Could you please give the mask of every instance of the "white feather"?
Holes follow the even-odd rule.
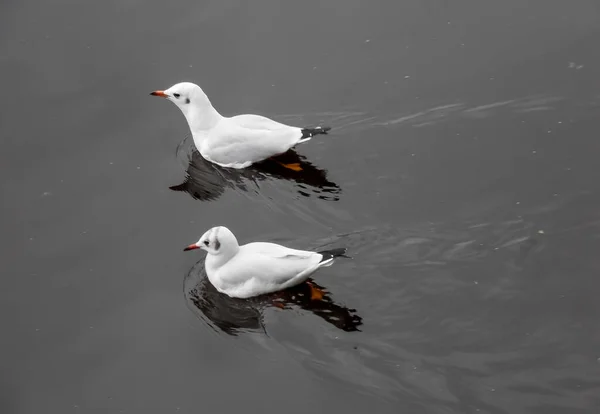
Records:
[[[225,117],[218,113],[206,95],[199,86],[192,83],[184,82],[175,85],[164,91],[164,96],[179,107],[185,116],[193,136],[195,146],[204,158],[223,167],[236,168],[244,168],[252,164],[283,153],[301,142],[306,142],[309,138],[302,139],[302,129],[277,122],[263,116],[247,114],[230,117]]]
[[[288,288],[303,282],[320,267],[332,265],[333,259],[322,261],[323,255],[315,252],[292,249],[272,243],[260,242],[255,242],[239,246],[235,237],[231,231],[225,227],[220,226],[211,229],[204,234],[195,245],[207,251],[205,266],[208,278],[217,290],[232,297],[245,298],[273,292]],[[210,242],[207,246],[204,241]]]

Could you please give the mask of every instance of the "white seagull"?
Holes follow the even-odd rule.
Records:
[[[231,117],[224,117],[213,107],[208,97],[197,84],[186,82],[182,82],[174,85],[163,91],[153,91],[151,95],[165,98],[171,101],[181,110],[187,121],[196,147],[202,156],[209,161],[221,166],[239,169],[283,153],[298,144],[309,140],[315,135],[328,133],[329,127],[302,128],[289,126],[259,115],[244,114]],[[296,165],[292,165],[288,168],[295,169]]]
[[[297,285],[307,280],[310,275],[320,268],[332,265],[335,257],[343,255],[346,249],[337,249],[320,252],[315,252],[291,249],[277,244],[265,242],[253,242],[240,246],[234,234],[227,227],[220,226],[209,229],[196,243],[187,246],[184,250],[202,249],[206,251],[205,267],[208,279],[218,291],[234,298],[247,298],[281,290]]]

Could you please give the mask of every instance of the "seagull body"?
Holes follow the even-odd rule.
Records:
[[[286,125],[262,116],[247,114],[230,117],[224,117],[213,107],[207,96],[198,85],[186,81],[175,85],[166,90],[152,92],[151,95],[163,97],[177,105],[184,115],[190,128],[196,148],[205,159],[223,167],[236,168],[245,168],[252,164],[283,153],[300,143],[310,140],[314,135],[327,133],[329,127],[302,128]]]
[[[297,285],[307,280],[309,276],[321,267],[329,266],[333,263],[334,257],[342,255],[345,249],[338,249],[327,252],[315,252],[291,249],[277,244],[264,242],[254,242],[240,246],[232,231],[220,225],[209,230],[195,243],[188,246],[184,250],[202,249],[208,252],[205,261],[205,267],[208,279],[218,291],[231,297],[240,298],[247,298],[281,290]]]

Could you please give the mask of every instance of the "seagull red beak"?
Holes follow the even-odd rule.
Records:
[[[158,90],[158,91],[151,92],[150,95],[155,96],[164,97],[162,98],[166,98],[169,96],[163,92],[165,91]]]
[[[200,248],[195,244],[192,244],[190,245],[185,248],[184,247],[184,251],[187,251],[196,249]]]

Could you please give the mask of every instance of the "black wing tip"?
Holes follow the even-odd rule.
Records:
[[[307,138],[311,137],[315,135],[323,134],[327,134],[331,129],[331,127],[327,126],[318,126],[311,128],[307,127],[301,129],[302,134],[302,138]]]
[[[319,133],[328,134],[326,133],[332,129],[330,126],[318,126],[320,127],[316,127],[315,130],[320,130],[321,132]]]
[[[349,257],[344,254],[347,252],[347,248],[338,248],[334,249],[321,251],[317,252],[323,256],[321,260],[321,262],[329,260],[338,257]]]

